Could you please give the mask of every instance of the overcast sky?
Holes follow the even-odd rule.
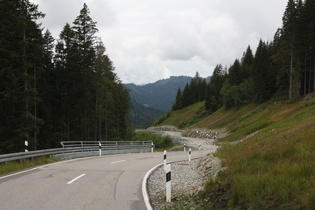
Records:
[[[161,79],[179,75],[194,76],[197,70],[202,77],[211,76],[214,68],[218,63],[228,67],[233,63],[236,58],[240,58],[249,44],[255,52],[260,38],[265,41],[272,41],[277,28],[281,27],[283,14],[288,0],[29,0],[39,6],[39,10],[47,15],[42,21],[44,27],[50,30],[55,38],[59,38],[59,34],[67,22],[71,24],[79,14],[84,2],[88,5],[92,19],[97,22],[98,34],[102,39],[106,47],[107,52],[115,67],[115,72],[123,83],[147,84]]]

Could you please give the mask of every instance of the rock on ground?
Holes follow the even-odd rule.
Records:
[[[209,154],[202,158],[194,159],[190,162],[186,161],[171,163],[171,173],[172,199],[178,195],[187,195],[193,197],[201,190],[203,190],[204,184],[209,178],[214,178],[221,169],[221,162],[219,158],[213,157],[213,155],[209,153]],[[166,203],[166,183],[165,178],[166,176],[163,165],[153,172],[150,176],[148,180],[148,191],[152,206],[154,210],[164,209],[167,207],[172,205],[172,203]]]

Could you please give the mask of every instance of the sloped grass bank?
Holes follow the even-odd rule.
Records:
[[[204,102],[200,102],[195,104],[173,112],[173,111],[169,112],[162,116],[156,121],[154,125],[156,126],[171,125],[175,126],[178,128],[182,129],[187,128],[194,125],[202,119],[206,118],[207,116],[204,106]]]
[[[315,209],[315,203],[315,98],[306,101],[302,101],[294,103],[278,104],[270,104],[256,113],[251,113],[239,121],[235,124],[229,126],[229,129],[234,132],[228,137],[221,140],[224,142],[235,140],[239,140],[239,138],[256,130],[258,133],[236,144],[226,144],[220,148],[216,155],[222,159],[224,166],[228,168],[217,177],[216,182],[210,182],[207,187],[207,191],[203,196],[215,195],[219,189],[223,187],[229,193],[224,206],[239,209]],[[212,203],[216,206],[216,202],[212,199]],[[221,183],[219,186],[214,183]]]
[[[0,176],[3,175],[19,171],[34,167],[43,165],[59,161],[56,159],[51,158],[47,157],[39,157],[32,160],[26,160],[16,161],[12,161],[8,163],[1,163],[0,166]]]
[[[193,125],[189,125],[189,128],[206,128],[210,129],[225,128],[229,131],[230,135],[218,141],[221,146],[215,155],[223,160],[224,171],[220,172],[215,181],[209,180],[204,191],[195,202],[202,203],[205,209],[287,209],[315,209],[315,97],[307,100],[295,101],[269,102],[261,105],[253,104],[245,106],[237,110],[227,110],[221,109],[206,117],[199,117],[199,121]],[[172,114],[182,121],[179,122],[171,118],[164,121],[172,122],[176,126],[189,120],[180,114],[197,111],[200,104],[188,108]]]

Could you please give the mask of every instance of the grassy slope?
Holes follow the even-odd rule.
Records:
[[[229,168],[219,175],[216,183],[210,182],[207,188],[207,192],[204,196],[210,198],[214,204],[220,187],[226,192],[223,197],[225,204],[233,208],[250,208],[254,209],[279,208],[289,209],[292,208],[308,208],[310,209],[315,207],[315,98],[303,101],[291,102],[286,101],[281,103],[267,103],[260,105],[252,105],[245,106],[238,110],[232,110],[226,111],[222,109],[207,117],[202,117],[202,103],[191,106],[183,110],[172,113],[170,118],[164,121],[163,124],[182,125],[189,127],[207,128],[211,129],[225,127],[231,134],[227,137],[220,140],[223,145],[215,155],[223,159],[223,165]],[[233,142],[243,140],[236,144],[230,144],[227,142]],[[195,123],[186,123],[190,121]],[[197,111],[199,114],[194,115]]]
[[[3,175],[27,169],[55,162],[59,161],[56,159],[45,157],[37,157],[39,158],[35,158],[35,160],[31,161],[30,160],[12,161],[8,163],[0,163],[0,176]]]

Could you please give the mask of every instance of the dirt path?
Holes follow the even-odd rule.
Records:
[[[215,152],[217,150],[218,146],[214,145],[215,140],[213,139],[198,138],[184,137],[182,136],[182,132],[180,131],[163,131],[165,136],[166,135],[167,135],[173,138],[175,138],[179,139],[184,142],[187,146],[188,147],[193,147],[198,148],[201,150],[211,150],[211,152]]]

